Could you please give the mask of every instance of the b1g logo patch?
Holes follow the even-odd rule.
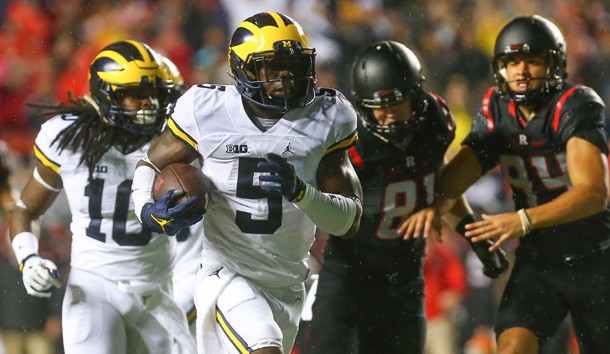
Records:
[[[230,145],[226,145],[226,153],[231,153],[235,154],[242,153],[248,153],[248,146],[245,144],[232,144]]]

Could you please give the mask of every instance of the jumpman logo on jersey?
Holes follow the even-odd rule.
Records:
[[[282,155],[286,155],[287,153],[294,154],[294,153],[291,149],[291,142],[288,142],[287,146],[285,148],[281,154]]]
[[[223,267],[219,268],[219,269],[215,271],[208,275],[210,276],[214,276],[214,275],[218,277],[219,279],[220,277],[219,275],[220,271],[225,267]]]
[[[293,304],[299,302],[297,301],[302,301],[303,299],[299,296],[301,295],[297,295],[294,301],[293,300]]]

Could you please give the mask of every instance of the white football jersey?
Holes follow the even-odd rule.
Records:
[[[268,194],[260,189],[258,162],[264,160],[265,154],[272,152],[280,155],[293,165],[298,176],[305,182],[315,186],[318,164],[325,155],[337,149],[344,149],[352,145],[357,138],[356,129],[356,114],[352,106],[339,91],[325,89],[320,92],[312,103],[304,108],[291,110],[270,129],[262,131],[251,121],[244,109],[241,97],[234,86],[196,85],[189,89],[179,100],[168,126],[176,136],[197,151],[203,158],[202,171],[213,181],[214,187],[209,194],[209,203],[204,220],[204,231],[203,258],[208,254],[219,259],[233,271],[269,287],[284,287],[303,282],[307,275],[307,259],[309,249],[314,239],[315,225],[300,210],[280,196]]]
[[[92,181],[88,180],[88,170],[84,163],[78,166],[81,156],[81,151],[58,150],[57,143],[52,145],[59,132],[73,122],[74,117],[64,118],[57,116],[44,123],[35,140],[34,152],[38,160],[61,176],[72,216],[70,227],[72,233],[71,266],[97,274],[112,281],[131,280],[168,280],[171,276],[171,268],[175,251],[175,239],[167,236],[153,233],[142,227],[134,212],[134,204],[131,198],[131,186],[136,163],[142,158],[149,147],[148,143],[138,150],[126,155],[114,148],[109,149],[95,166]]]

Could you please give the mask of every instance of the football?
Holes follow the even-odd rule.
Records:
[[[169,190],[181,188],[186,192],[186,196],[178,200],[174,205],[177,205],[186,201],[187,199],[195,196],[199,198],[198,202],[193,210],[202,212],[205,210],[207,195],[212,186],[211,180],[206,176],[196,167],[186,163],[173,163],[163,168],[156,177],[153,189],[153,195],[155,200],[157,200],[167,193]]]

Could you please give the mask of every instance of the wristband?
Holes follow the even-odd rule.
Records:
[[[520,237],[523,237],[530,233],[532,229],[531,220],[530,222],[529,216],[523,207],[522,209],[518,210],[517,213],[520,219],[521,223],[522,231],[522,236]]]
[[[134,211],[141,223],[142,221],[141,216],[142,210],[147,203],[154,203],[152,196],[153,185],[157,175],[157,171],[152,167],[148,165],[142,165],[137,167],[134,173],[131,192],[134,203]]]
[[[533,224],[532,226],[531,220],[528,213],[527,212],[527,211],[524,207],[523,212],[524,216],[526,217],[527,223],[529,227],[530,231],[534,230],[533,229]]]
[[[12,247],[17,260],[22,264],[24,263],[26,259],[31,257],[33,255],[38,255],[38,238],[31,232],[26,231],[18,234],[13,238],[12,243]]]
[[[35,253],[32,253],[24,258],[19,264],[19,271],[22,272],[24,268],[24,266],[27,260],[33,257],[37,257],[39,256]]]

